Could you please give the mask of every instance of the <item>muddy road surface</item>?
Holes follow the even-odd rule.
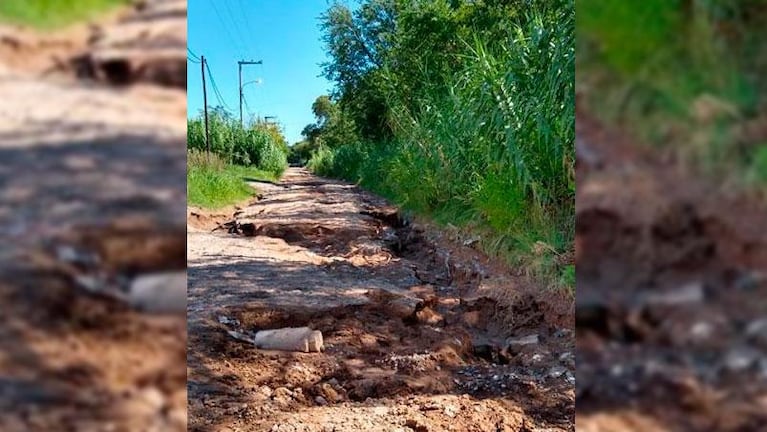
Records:
[[[46,62],[54,63],[70,54],[68,47],[81,43],[68,32],[39,36],[30,31],[0,28],[0,243],[0,411],[0,431],[186,431],[186,333],[185,316],[140,313],[115,300],[83,289],[88,281],[123,283],[146,273],[185,269],[185,91],[158,85],[114,87],[92,81],[82,81],[70,76],[44,74]],[[47,48],[45,52],[30,47],[39,45]],[[55,41],[41,45],[40,40]]]
[[[217,213],[192,208],[188,210],[189,322],[188,379],[190,431],[470,431],[573,430],[574,376],[572,300],[561,294],[542,293],[468,246],[427,225],[405,220],[385,201],[348,184],[319,178],[299,168],[290,168],[279,184],[254,183],[261,197],[244,207]],[[320,353],[265,351],[228,335],[229,330],[248,332],[291,326],[307,326],[322,332],[326,349]]]

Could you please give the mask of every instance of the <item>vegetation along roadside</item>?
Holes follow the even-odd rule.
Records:
[[[255,121],[243,126],[226,111],[219,108],[209,112],[210,156],[206,151],[204,121],[200,115],[188,120],[187,144],[188,148],[188,162],[187,183],[189,204],[206,208],[220,208],[243,201],[255,195],[255,189],[247,182],[254,181],[277,181],[287,167],[287,157],[288,147],[280,129],[275,125],[261,121]]]
[[[503,259],[549,287],[573,289],[575,280],[574,256],[574,6],[572,0],[493,2],[411,2],[367,0],[353,9],[335,3],[322,17],[321,26],[330,60],[324,66],[324,75],[336,84],[333,93],[317,97],[312,107],[317,121],[303,129],[304,140],[291,148],[290,162],[304,163],[317,174],[349,180],[390,199],[408,210],[477,235],[481,249]]]

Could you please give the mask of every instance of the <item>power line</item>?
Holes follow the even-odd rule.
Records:
[[[187,62],[188,61],[195,64],[199,64],[200,62],[200,60],[197,60],[192,58],[188,56],[187,58]]]
[[[205,131],[206,153],[209,160],[210,154],[210,148],[209,125],[208,119],[207,100],[207,95],[205,81],[205,69],[206,64],[204,56],[200,56],[201,66],[201,71],[202,85],[204,106]]]
[[[226,33],[233,45],[237,45],[237,42],[230,31],[228,26],[224,21],[216,5],[216,0],[210,0],[209,2],[213,7],[216,14]],[[241,54],[243,50],[244,46],[241,46]]]
[[[187,49],[187,50],[189,54],[190,54],[192,58],[198,62],[200,61],[200,60],[199,56],[194,53],[188,46]]]
[[[251,28],[253,21],[251,15],[250,10],[245,8],[244,3],[243,5],[243,0],[239,0],[240,9],[242,14],[240,14],[244,21],[246,30]],[[256,49],[253,50],[254,57],[257,57],[261,51],[260,46],[258,42],[258,38],[253,38],[251,42],[252,46]]]
[[[205,66],[208,72],[208,76],[209,76],[214,93],[220,105],[231,111],[231,107],[228,106],[222,96],[218,88],[212,73],[207,62],[206,61]]]
[[[240,29],[239,23],[234,18],[235,14],[233,14],[230,6],[229,2],[224,2],[224,5],[231,21],[233,25],[235,32],[240,39],[243,44],[244,51],[248,50],[247,38],[243,36],[244,33]],[[240,16],[243,14],[241,12]],[[246,25],[247,28],[247,24]]]
[[[246,97],[243,94],[243,101],[245,105],[246,111],[251,119],[253,118],[253,114],[251,110],[247,101]]]

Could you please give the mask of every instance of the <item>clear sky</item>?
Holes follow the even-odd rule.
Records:
[[[263,60],[263,65],[243,66],[243,83],[259,81],[244,85],[244,94],[251,114],[261,116],[274,116],[282,126],[287,140],[291,145],[301,139],[300,131],[315,120],[310,107],[317,96],[328,93],[333,84],[318,76],[322,72],[319,64],[327,59],[321,43],[318,16],[328,8],[328,0],[188,0],[188,46],[196,56],[205,56],[213,78],[224,100],[235,117],[239,119],[238,74],[237,60]],[[203,105],[200,64],[188,62],[188,115],[193,116],[200,112]],[[219,105],[208,76],[208,107]],[[248,110],[243,106],[244,117],[248,119]]]

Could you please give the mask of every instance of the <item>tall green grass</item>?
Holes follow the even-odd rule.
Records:
[[[530,275],[553,286],[573,287],[572,266],[561,258],[572,250],[574,234],[574,10],[562,8],[545,17],[534,10],[527,11],[528,16],[510,29],[503,41],[488,41],[479,35],[462,41],[461,66],[415,96],[396,87],[388,96],[388,119],[395,136],[387,142],[351,142],[332,149],[321,147],[307,164],[315,173],[352,180],[393,200],[406,208],[483,235],[481,245],[488,252],[505,257]]]
[[[0,5],[0,22],[31,26],[42,29],[52,29],[63,26],[92,19],[113,8],[130,4],[130,0],[1,0]]]
[[[258,169],[272,173],[275,177],[280,177],[287,167],[287,147],[281,133],[272,126],[262,122],[257,122],[246,127],[241,126],[238,120],[221,109],[211,111],[209,116],[210,150],[229,164],[244,166],[252,166]],[[200,151],[206,151],[204,120],[202,116],[198,116],[188,121],[187,144],[188,148]]]
[[[644,142],[671,150],[687,163],[709,175],[758,181],[764,171],[760,150],[767,142],[767,136],[746,138],[738,134],[741,125],[764,117],[767,113],[767,86],[763,77],[767,69],[763,48],[767,42],[767,34],[762,30],[767,23],[767,13],[760,3],[748,0],[689,2],[650,0],[639,2],[606,2],[599,0],[577,1],[578,85],[584,107],[604,120],[627,130]]]

